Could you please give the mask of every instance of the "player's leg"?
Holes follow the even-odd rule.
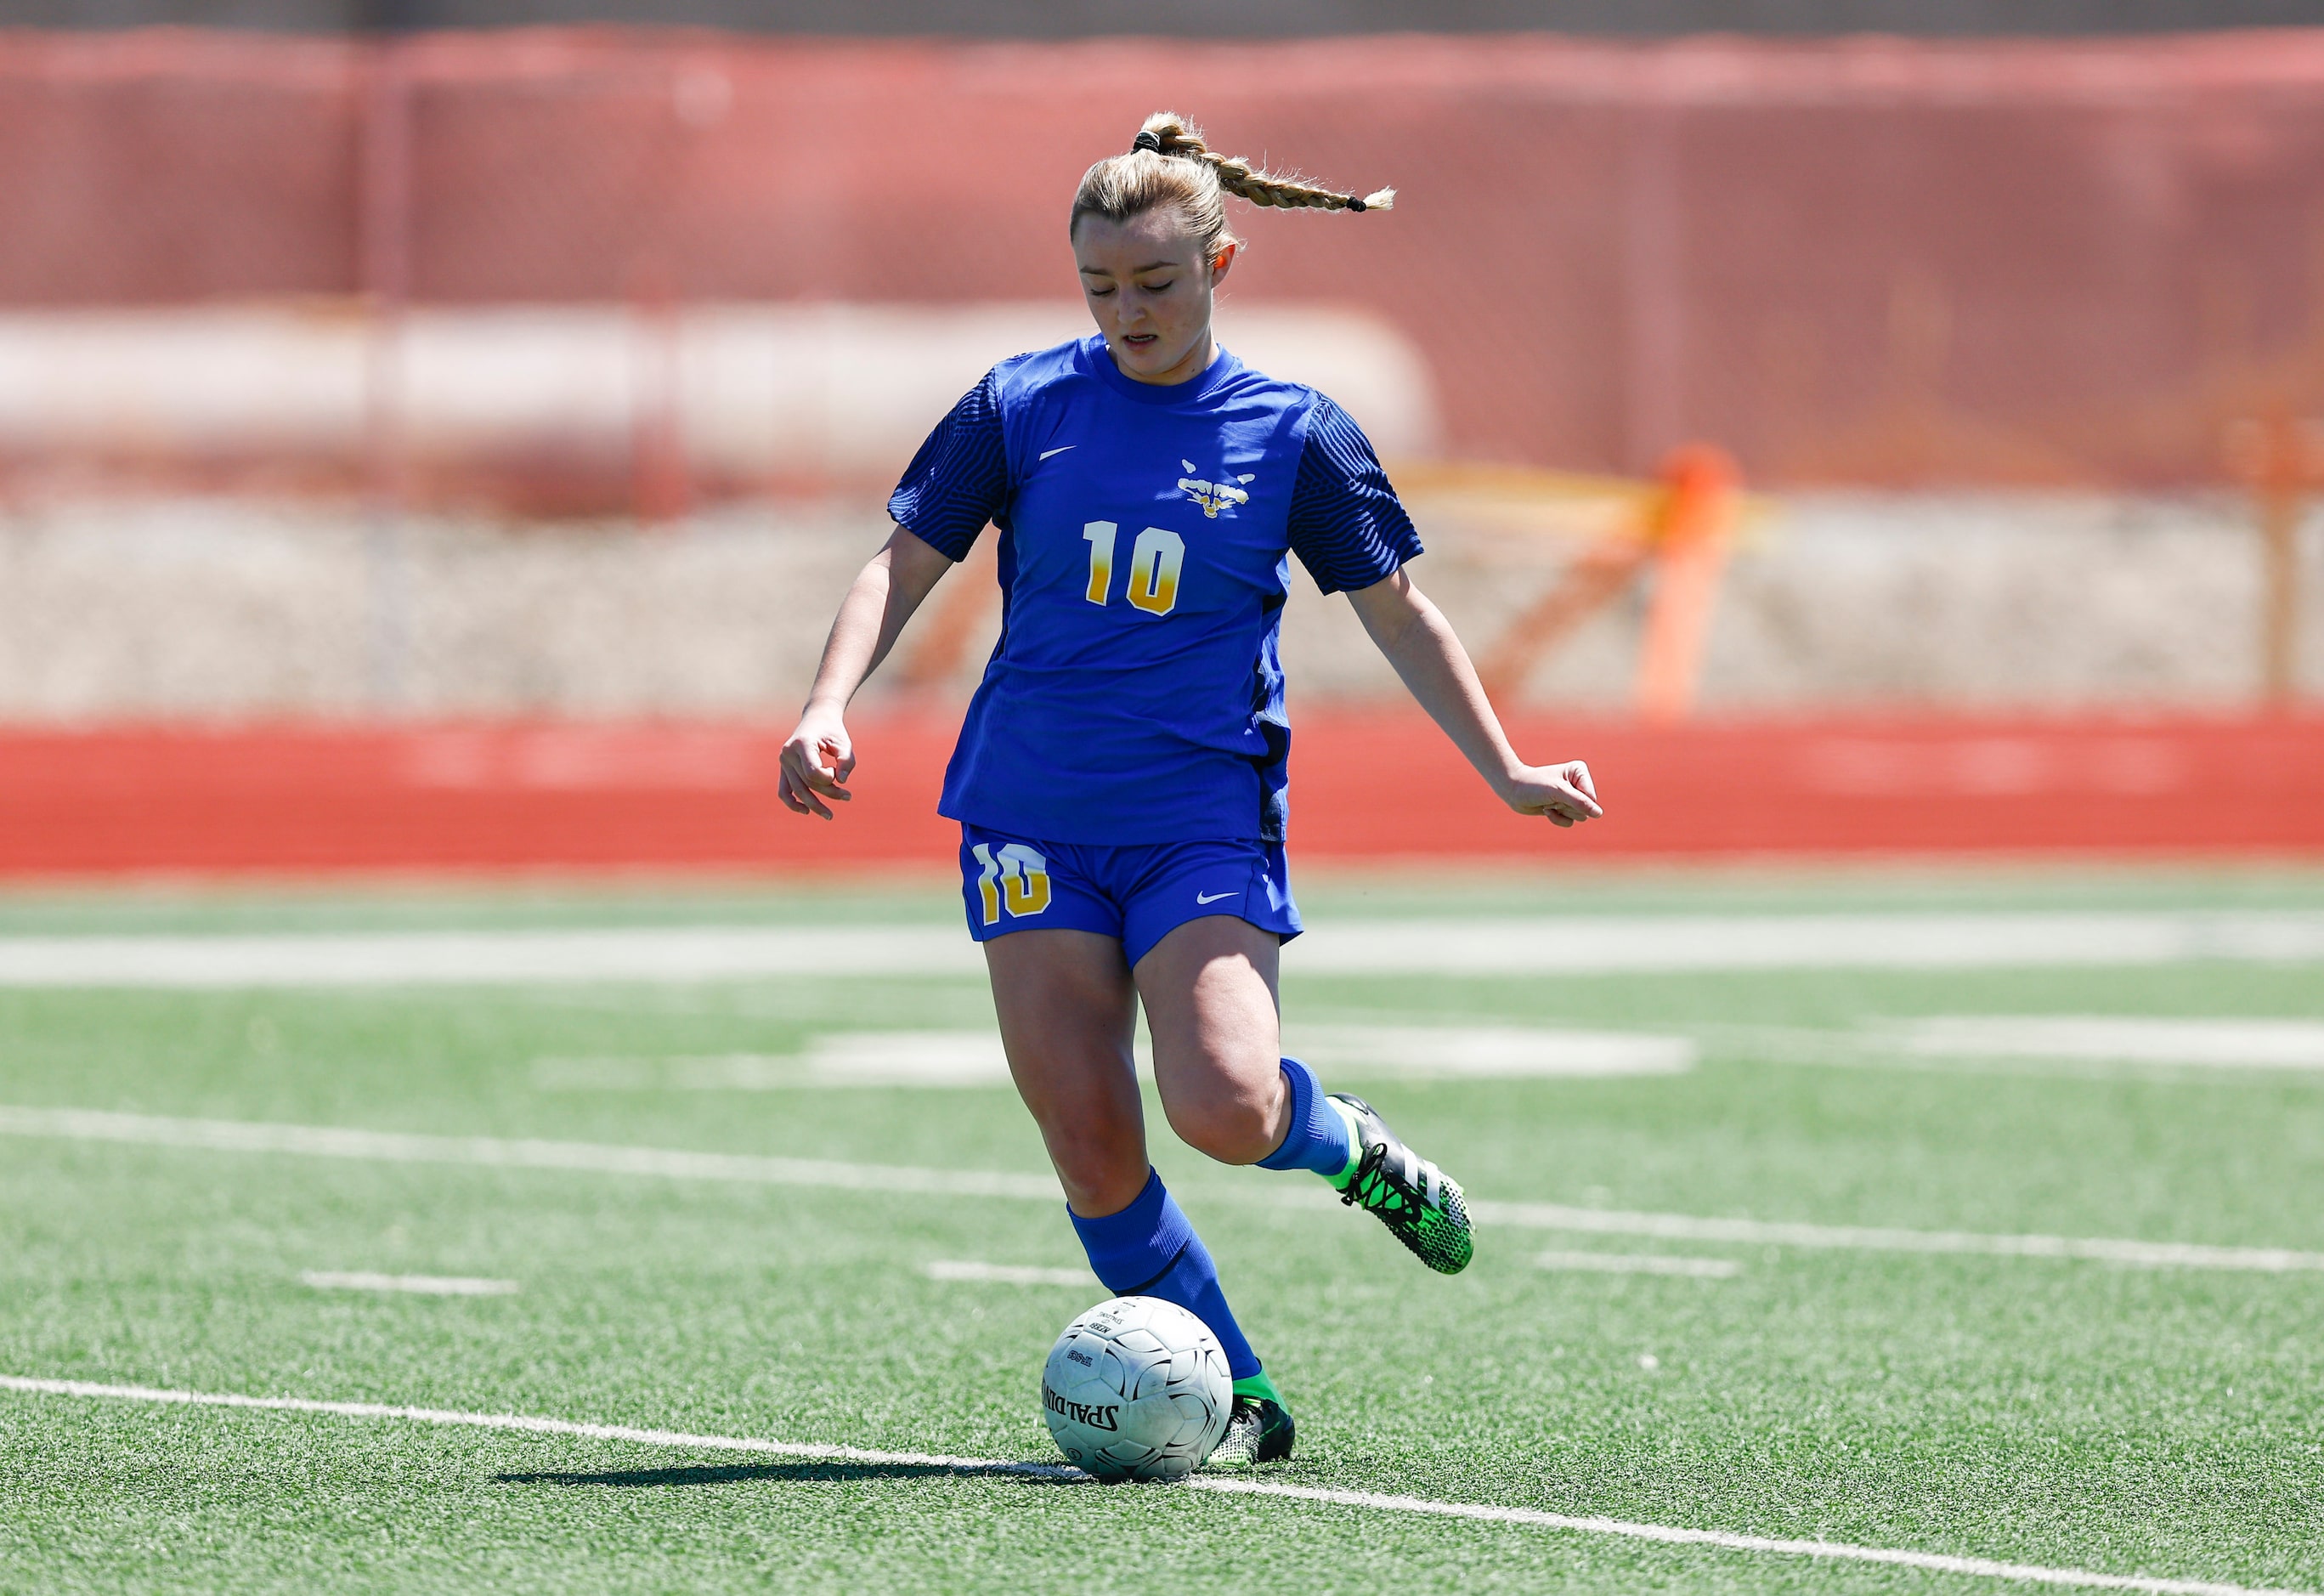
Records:
[[[1172,1129],[1185,1143],[1223,1163],[1259,1164],[1284,1145],[1294,1104],[1280,1056],[1277,991],[1279,938],[1233,916],[1210,914],[1180,923],[1138,959],[1132,975],[1154,1039],[1157,1089]]]
[[[1274,999],[1277,938],[1239,919],[1213,916],[1182,926],[1139,962],[1135,976],[1154,1039],[1157,1089],[1173,1129],[1190,1146],[1226,1163],[1252,1164],[1284,1141],[1288,1097],[1277,1056],[1277,1024]],[[1271,1379],[1257,1366],[1234,1370],[1233,1403],[1226,1435],[1205,1466],[1214,1471],[1240,1469],[1291,1456],[1296,1427]]]
[[[1157,1296],[1194,1312],[1218,1338],[1235,1381],[1264,1379],[1261,1365],[1227,1302],[1212,1256],[1148,1160],[1131,1047],[1134,992],[1119,939],[1083,930],[1018,930],[984,943],[1001,1036],[1019,1092],[1037,1121],[1067,1196],[1070,1217],[1096,1276],[1114,1294]]]
[[[1353,1173],[1360,1160],[1355,1116],[1333,1104],[1309,1066],[1281,1055],[1277,1001],[1279,940],[1276,934],[1232,915],[1213,915],[1181,921],[1139,960],[1135,973],[1156,1038],[1157,1082],[1173,1129],[1188,1144],[1224,1162],[1277,1169],[1306,1168],[1337,1183]]]
[[[1457,1273],[1471,1259],[1472,1242],[1464,1195],[1456,1182],[1406,1147],[1373,1107],[1350,1093],[1327,1093],[1308,1065],[1280,1054],[1277,987],[1280,933],[1296,934],[1297,918],[1279,881],[1280,852],[1250,844],[1189,848],[1188,871],[1160,872],[1127,913],[1125,942],[1155,1042],[1157,1085],[1174,1130],[1191,1145],[1223,1161],[1277,1169],[1305,1168],[1324,1176],[1348,1204],[1371,1211],[1400,1242],[1439,1273]],[[1192,892],[1187,878],[1231,877],[1231,857],[1203,858],[1204,851],[1240,849],[1250,880],[1246,891]],[[1193,906],[1215,901],[1225,913]]]
[[[1140,1098],[1132,1056],[1135,995],[1117,938],[1079,929],[1024,929],[983,944],[1001,1040],[1017,1089],[1037,1123],[1071,1210],[1077,1218],[1119,1213],[1139,1195],[1149,1172]]]

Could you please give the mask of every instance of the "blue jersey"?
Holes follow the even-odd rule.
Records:
[[[1342,411],[1314,390],[1254,373],[1223,350],[1199,377],[1165,387],[1122,376],[1098,336],[1002,362],[958,403],[918,451],[889,503],[896,522],[957,561],[990,522],[999,527],[1003,625],[946,773],[939,811],[947,817],[1015,835],[1087,845],[1282,837],[1289,734],[1277,637],[1294,552],[1325,593],[1372,586],[1421,551],[1417,537],[1367,440]]]

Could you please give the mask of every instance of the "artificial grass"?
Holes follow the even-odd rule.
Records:
[[[1303,1426],[1285,1481],[2129,1573],[2324,1589],[2324,1434],[2317,1426],[2324,1277],[1722,1245],[1489,1228],[1468,1275],[1431,1277],[1360,1214],[1250,1201],[1305,1177],[1213,1168],[1168,1145],[1156,1155],[1219,1257],[1230,1294]],[[1078,1260],[1060,1209],[1043,1204],[225,1153],[0,1137],[0,1373],[434,1407],[898,1450],[1050,1460],[1033,1389],[1047,1342],[1100,1289],[936,1282],[920,1271],[936,1258],[1071,1266]],[[1968,1577],[1156,1488],[1113,1490],[362,1421],[0,1393],[0,1590],[1162,1590],[1935,1591],[1990,1585]],[[1803,1063],[1755,1026],[1841,1029],[1866,1017],[1954,1012],[2324,1015],[2313,966],[1313,983],[1288,965],[1289,1027],[1354,1014],[1671,1030],[1705,1038],[1702,1066],[1669,1078],[1362,1084],[1404,1133],[1484,1196],[1694,1213],[2324,1248],[2324,1081],[2296,1074],[1978,1072]],[[990,1014],[973,983],[906,978],[673,990],[0,993],[0,1101],[1038,1172],[1039,1142],[1006,1090],[541,1091],[530,1070],[541,1056],[782,1051],[817,1029],[967,1028]],[[1729,1280],[1543,1271],[1530,1260],[1545,1247],[1717,1255],[1743,1266]],[[313,1290],[298,1278],[318,1268],[513,1278],[515,1296],[451,1299]]]

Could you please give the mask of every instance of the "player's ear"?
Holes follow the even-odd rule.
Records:
[[[1223,244],[1211,261],[1211,276],[1214,284],[1227,274],[1238,254],[1240,246],[1239,242],[1230,241]]]

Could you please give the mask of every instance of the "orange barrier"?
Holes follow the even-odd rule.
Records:
[[[1713,606],[1738,512],[1739,485],[1732,461],[1716,447],[1697,444],[1674,450],[1663,464],[1657,486],[1641,495],[1637,516],[1582,549],[1552,586],[1512,620],[1476,662],[1480,678],[1495,701],[1512,701],[1522,693],[1526,677],[1577,628],[1653,571],[1634,697],[1636,707],[1647,721],[1665,723],[1684,719],[1692,711]]]
[[[1677,450],[1664,466],[1667,494],[1654,529],[1658,575],[1646,616],[1636,694],[1637,712],[1648,721],[1665,723],[1684,719],[1693,708],[1714,602],[1736,521],[1738,489],[1734,466],[1722,452],[1703,445]]]
[[[2324,420],[2298,424],[2280,407],[2263,419],[2241,423],[2230,430],[2227,440],[2229,462],[2253,490],[2261,537],[2263,610],[2259,628],[2264,701],[2276,709],[2291,708],[2298,697],[2301,567],[2300,531],[2310,496],[2324,487]]]
[[[0,734],[0,878],[93,878],[153,873],[207,876],[650,870],[802,873],[950,865],[956,833],[932,807],[956,719],[901,714],[860,719],[857,798],[830,824],[788,815],[773,797],[780,731],[757,725],[558,724],[9,732]],[[1920,853],[2126,856],[2324,854],[2324,718],[1816,722],[1667,726],[1526,719],[1512,730],[1530,755],[1591,760],[1609,816],[1571,832],[1513,816],[1495,802],[1436,731],[1413,713],[1335,711],[1299,717],[1294,740],[1293,852],[1309,864]]]

